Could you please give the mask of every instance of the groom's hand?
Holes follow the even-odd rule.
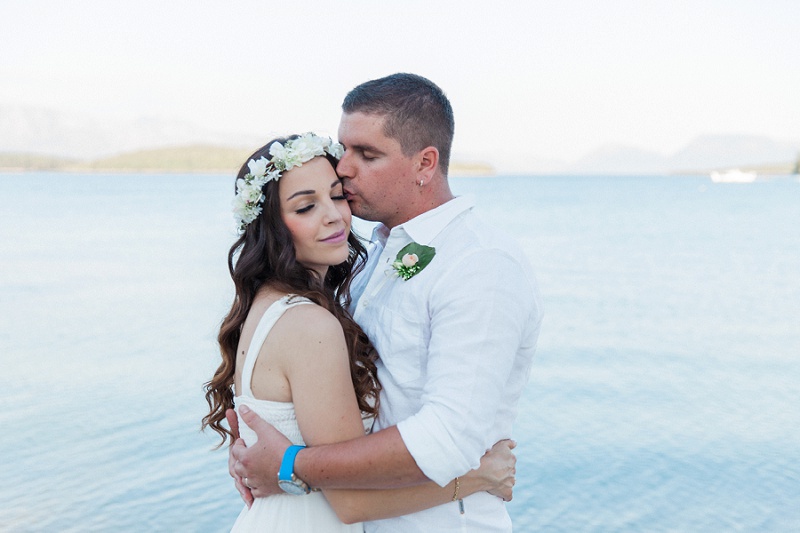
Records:
[[[247,506],[251,508],[254,498],[249,488],[244,485],[244,481],[235,473],[234,468],[236,461],[233,451],[236,446],[245,447],[244,441],[239,438],[238,419],[236,412],[231,408],[226,411],[226,417],[234,439],[233,443],[229,449],[229,459],[228,461],[229,473],[234,480],[235,486],[241,497]]]
[[[291,443],[286,437],[244,405],[239,408],[239,414],[246,425],[257,433],[257,443],[247,448],[240,439],[231,447],[229,465],[234,479],[240,479],[244,487],[249,488],[252,497],[263,497],[283,492],[277,485],[277,476],[284,453]]]

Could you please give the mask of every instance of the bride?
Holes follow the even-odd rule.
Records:
[[[358,438],[368,431],[378,411],[381,388],[375,362],[378,356],[368,338],[347,312],[351,279],[363,265],[367,252],[351,230],[351,213],[335,169],[344,148],[330,139],[309,133],[272,140],[250,157],[237,176],[234,209],[240,235],[229,251],[228,262],[236,293],[231,310],[223,321],[218,337],[223,361],[205,388],[210,411],[202,423],[221,435],[223,445],[234,434],[223,423],[227,408],[250,409],[279,429],[298,448]],[[500,492],[510,490],[513,459],[506,445],[497,445],[482,459],[480,468],[441,487],[432,482],[408,488],[384,490],[315,490],[291,479],[284,480],[285,488],[298,494],[282,494],[259,498],[243,508],[232,531],[362,532],[361,521],[397,516],[437,506],[480,491]],[[256,434],[244,424],[239,424],[246,446],[254,446]]]

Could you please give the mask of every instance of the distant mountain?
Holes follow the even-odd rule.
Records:
[[[242,147],[258,147],[264,139],[256,136],[213,131],[185,121],[142,118],[135,120],[111,120],[35,107],[0,105],[0,168],[60,168],[69,165],[64,159],[90,161],[82,166],[120,168],[129,165],[136,169],[161,157],[184,157],[171,154],[131,156],[130,152],[180,147],[184,154],[200,145],[238,150]],[[520,172],[548,173],[635,174],[655,174],[701,172],[717,169],[740,167],[781,169],[792,168],[800,150],[800,142],[783,142],[760,136],[734,135],[705,135],[695,139],[682,149],[672,154],[661,154],[629,146],[613,145],[602,147],[572,163],[527,160],[525,168],[515,169]],[[491,174],[493,161],[475,166],[467,163],[470,159],[462,157],[453,160],[454,173],[473,174]],[[210,160],[204,159],[202,165],[210,163],[228,168],[228,164],[201,150]],[[101,163],[97,160],[117,156],[124,158]],[[173,161],[165,163],[170,168],[181,166]],[[457,159],[462,160],[462,168],[456,170]]]
[[[621,145],[606,145],[582,158],[568,168],[570,172],[600,174],[659,174],[668,173],[670,166],[667,157],[657,153]]]
[[[142,118],[135,120],[112,120],[36,107],[0,105],[0,152],[28,153],[79,159],[94,159],[137,150],[202,143],[229,146],[259,146],[260,139],[256,139],[252,136],[211,131],[185,121]]]
[[[614,145],[606,146],[582,158],[568,167],[568,171],[580,173],[618,174],[654,174],[700,172],[706,172],[710,170],[737,167],[757,167],[785,168],[795,160],[800,149],[800,143],[779,142],[766,137],[739,135],[705,135],[695,139],[675,154],[665,155],[626,146]]]
[[[34,107],[0,105],[0,170],[47,170],[137,172],[216,172],[235,173],[246,157],[264,141],[261,137],[216,132],[200,128],[188,122],[147,118],[128,121],[99,119],[87,116]],[[491,164],[482,161],[454,160],[451,165],[451,175],[493,175],[495,171]]]
[[[135,151],[95,160],[70,166],[67,170],[106,171],[117,172],[217,172],[234,175],[248,156],[252,153],[252,149],[240,149],[201,144],[186,146]]]
[[[699,137],[669,158],[670,170],[677,172],[732,167],[755,166],[794,161],[800,148],[800,143],[779,142],[766,137],[739,135],[709,135]]]
[[[157,172],[217,173],[235,174],[242,163],[253,150],[207,145],[190,145],[186,146],[133,151],[108,157],[90,160],[79,160],[17,152],[8,153],[0,152],[0,171],[33,171],[40,170],[80,172]]]
[[[0,152],[0,171],[48,170],[63,170],[78,162],[72,159],[54,156],[29,153],[30,152]]]
[[[252,153],[251,149],[234,148],[202,144],[134,151],[107,157],[90,160],[78,160],[16,152],[0,152],[0,171],[20,171],[41,170],[83,172],[158,172],[219,173],[234,175],[248,156]],[[491,176],[496,173],[495,169],[487,163],[473,161],[467,162],[453,161],[450,166],[450,176]]]

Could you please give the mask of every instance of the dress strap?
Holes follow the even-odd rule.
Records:
[[[252,376],[255,364],[261,349],[269,333],[274,325],[287,309],[300,304],[314,304],[311,300],[291,294],[280,298],[270,305],[260,319],[252,338],[246,355],[242,373],[242,395],[253,397],[251,386]]]

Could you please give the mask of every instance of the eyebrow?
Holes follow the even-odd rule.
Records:
[[[316,190],[303,190],[301,191],[297,191],[287,198],[287,201],[301,195],[310,195],[315,194]],[[332,181],[330,188],[333,189],[337,185],[341,184],[341,181],[337,178],[333,183]]]
[[[352,145],[349,149],[363,152],[367,151],[372,152],[379,154],[383,154],[384,152],[378,149],[374,146],[366,144],[359,144],[357,145]]]

